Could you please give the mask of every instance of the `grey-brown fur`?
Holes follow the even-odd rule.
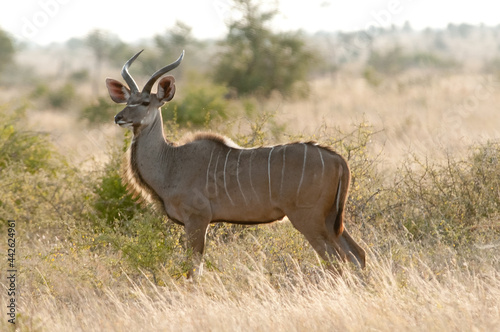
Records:
[[[348,260],[360,267],[365,266],[365,252],[350,236],[344,226],[343,219],[350,178],[350,172],[346,161],[336,152],[312,142],[302,142],[250,149],[241,148],[225,137],[210,133],[195,134],[181,144],[168,143],[164,137],[160,107],[175,96],[174,78],[168,75],[160,80],[156,94],[135,89],[130,90],[117,81],[108,79],[107,84],[110,95],[115,102],[126,102],[127,106],[115,118],[116,124],[133,129],[134,136],[124,170],[124,176],[129,189],[146,200],[159,206],[159,210],[175,221],[184,225],[189,245],[193,251],[196,263],[200,264],[205,244],[205,236],[208,225],[214,222],[231,222],[243,224],[255,224],[271,222],[287,216],[295,227],[306,237],[316,251],[327,261],[333,257],[344,261]],[[128,69],[134,56],[123,68]],[[126,77],[127,82],[134,82],[130,77]]]

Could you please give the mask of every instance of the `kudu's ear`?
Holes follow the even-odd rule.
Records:
[[[129,89],[120,82],[116,80],[107,77],[106,81],[106,85],[110,96],[112,100],[116,103],[126,103],[128,100],[131,94]]]
[[[174,96],[176,88],[175,87],[175,80],[173,76],[167,76],[163,78],[162,78],[158,84],[158,88],[157,97],[160,101],[165,102],[167,102],[171,100]]]

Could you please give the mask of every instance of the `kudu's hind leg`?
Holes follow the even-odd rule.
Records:
[[[344,262],[346,261],[346,257],[343,251],[335,241],[331,241],[323,218],[313,218],[309,217],[308,219],[304,218],[297,219],[297,216],[289,216],[290,220],[295,228],[303,234],[316,252],[318,253],[323,260],[327,262],[330,269],[340,274],[340,270],[332,264],[336,261]]]
[[[343,233],[338,238],[334,236],[334,241],[338,242],[338,244],[346,254],[348,260],[359,268],[364,269],[366,264],[365,259],[366,254],[364,249],[359,246],[350,235],[345,227],[344,228]]]

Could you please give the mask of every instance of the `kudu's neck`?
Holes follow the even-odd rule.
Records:
[[[161,199],[157,191],[161,189],[161,184],[165,182],[164,171],[168,164],[169,156],[174,147],[164,139],[162,120],[159,110],[151,123],[141,128],[134,128],[134,136],[129,151],[128,163],[126,166],[126,175],[129,181],[136,192],[147,196],[146,200],[158,203],[159,209],[164,209]]]
[[[164,136],[162,116],[160,110],[157,110],[153,120],[150,124],[140,128],[134,129],[134,135],[132,143],[134,152],[137,153],[136,157],[141,159],[146,158],[151,162],[154,162],[157,158],[165,156],[172,147],[171,143],[167,142]]]

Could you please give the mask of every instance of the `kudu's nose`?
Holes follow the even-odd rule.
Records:
[[[123,116],[121,114],[117,114],[114,118],[115,124],[118,124],[119,121],[122,120]]]

